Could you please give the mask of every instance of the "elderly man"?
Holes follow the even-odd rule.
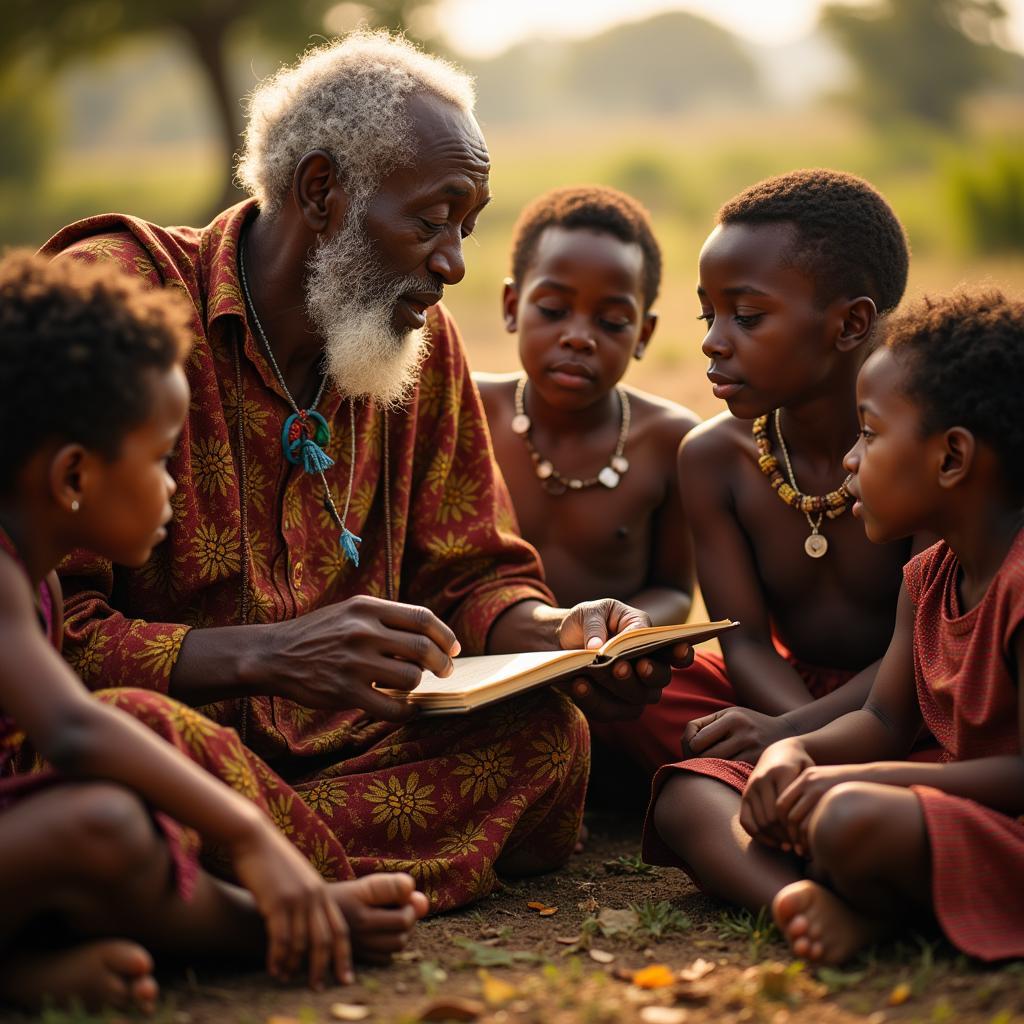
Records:
[[[454,654],[573,647],[647,620],[643,614],[611,600],[555,610],[534,551],[519,538],[455,326],[438,300],[465,275],[462,245],[488,201],[488,152],[475,120],[470,80],[450,66],[386,35],[358,34],[312,52],[262,85],[253,96],[239,176],[253,197],[201,229],[162,229],[122,215],[91,218],[62,230],[44,250],[61,258],[112,259],[152,282],[184,291],[195,308],[191,412],[169,467],[178,484],[169,536],[142,571],[127,571],[83,553],[64,568],[66,655],[92,688],[141,687],[203,708],[209,718],[137,690],[122,691],[115,701],[160,729],[222,778],[260,802],[324,874],[345,877],[385,868],[410,870],[437,909],[448,909],[491,891],[497,871],[520,872],[554,868],[570,854],[579,826],[589,758],[587,726],[575,703],[551,689],[461,719],[410,721],[408,707],[373,688],[411,689],[425,668],[444,675]],[[633,715],[658,697],[668,666],[643,660],[620,675],[574,680],[573,695],[584,711],[604,717]]]

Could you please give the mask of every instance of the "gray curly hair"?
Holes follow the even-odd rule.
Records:
[[[413,131],[405,105],[413,92],[430,92],[471,113],[476,102],[472,79],[449,62],[420,50],[404,38],[384,32],[357,31],[337,40],[308,50],[294,66],[285,66],[258,85],[248,99],[248,121],[236,176],[245,190],[256,199],[262,212],[275,213],[289,195],[296,166],[304,154],[318,148],[330,153],[352,199],[365,201],[388,173],[413,159]]]

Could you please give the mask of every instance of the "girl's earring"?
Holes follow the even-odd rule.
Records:
[[[80,503],[78,499],[73,499],[70,506],[72,512],[78,512],[80,508]]]

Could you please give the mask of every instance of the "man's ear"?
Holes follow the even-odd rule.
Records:
[[[962,482],[971,471],[976,456],[977,448],[976,439],[971,431],[964,427],[956,426],[948,429],[941,435],[940,462],[937,482],[943,489],[952,489]]]
[[[518,288],[512,278],[506,278],[504,282],[502,300],[502,310],[505,329],[509,333],[515,333],[518,328],[517,318],[519,295]]]
[[[873,299],[867,296],[861,296],[845,302],[845,308],[842,312],[842,321],[836,341],[836,348],[843,352],[852,351],[870,338],[878,319],[877,309]]]
[[[65,512],[77,511],[86,499],[94,479],[93,462],[95,456],[90,453],[80,444],[67,444],[57,450],[50,461],[48,477],[50,495]]]
[[[323,150],[312,150],[300,159],[293,176],[293,196],[297,209],[310,230],[318,235],[329,229],[337,228],[343,220],[348,208],[348,196],[338,177],[336,167],[330,154]]]
[[[648,312],[644,316],[639,339],[634,350],[633,358],[639,360],[643,358],[647,350],[649,343],[658,323],[658,314],[653,312]]]

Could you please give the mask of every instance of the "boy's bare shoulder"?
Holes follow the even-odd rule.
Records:
[[[471,375],[474,382],[481,393],[508,390],[513,390],[516,383],[523,374],[517,372],[511,373],[495,373],[480,371],[473,371]]]
[[[472,379],[481,397],[488,420],[492,421],[492,431],[494,419],[513,407],[515,387],[521,375],[517,373],[496,374],[498,373],[472,372]]]
[[[701,423],[699,416],[688,408],[668,399],[642,391],[632,387],[623,387],[629,397],[631,415],[634,423],[660,440],[676,445]]]
[[[720,474],[726,467],[735,466],[739,460],[747,461],[755,450],[749,421],[738,419],[726,411],[700,424],[687,435],[680,451],[679,463],[681,472],[686,472],[688,468],[704,469],[713,464]]]

